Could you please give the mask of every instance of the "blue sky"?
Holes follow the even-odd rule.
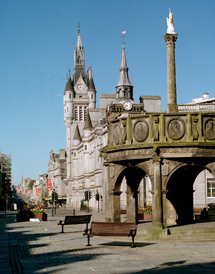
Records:
[[[176,68],[177,100],[179,104],[191,102],[193,98],[201,97],[203,93],[209,92],[210,97],[215,97],[215,15],[215,0],[161,0],[57,0],[0,0],[0,65],[1,69],[0,88],[1,97],[0,102],[0,152],[12,155],[12,183],[18,185],[22,173],[25,178],[37,179],[41,173],[47,172],[48,168],[49,152],[53,149],[56,153],[61,148],[66,148],[66,134],[63,117],[63,96],[66,81],[66,77],[69,67],[73,72],[74,58],[74,50],[77,39],[78,22],[80,22],[81,37],[85,52],[85,68],[92,67],[94,80],[97,91],[97,107],[99,107],[99,95],[103,93],[115,94],[115,87],[118,82],[122,48],[122,31],[126,30],[125,47],[130,80],[134,87],[134,99],[138,103],[140,95],[160,95],[162,102],[162,110],[166,111],[167,99],[167,88],[166,47],[163,37],[166,33],[167,28],[166,21],[170,7],[173,13],[174,25],[178,38],[176,45]]]

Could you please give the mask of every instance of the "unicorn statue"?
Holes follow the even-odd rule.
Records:
[[[165,18],[167,19],[167,34],[175,34],[175,32],[173,24],[173,13],[171,13],[170,7],[169,9],[169,18]]]

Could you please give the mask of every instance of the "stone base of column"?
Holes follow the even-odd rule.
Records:
[[[177,113],[178,111],[178,106],[175,104],[168,104],[167,107],[167,113]]]
[[[152,224],[153,229],[163,229],[163,224],[159,221],[153,221]]]

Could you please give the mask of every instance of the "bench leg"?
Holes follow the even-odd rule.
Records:
[[[88,242],[87,246],[91,246],[90,241],[90,236],[88,234]]]
[[[132,243],[131,248],[135,248],[136,246],[134,244],[134,236],[132,234]]]
[[[62,233],[64,233],[64,226],[62,224]]]

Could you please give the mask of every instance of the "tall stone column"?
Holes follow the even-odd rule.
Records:
[[[176,83],[175,64],[175,43],[177,39],[177,34],[166,34],[164,37],[165,42],[166,40],[167,54],[167,88],[168,96],[167,113],[174,113],[178,112],[177,102],[176,93]]]
[[[153,213],[153,227],[156,228],[163,228],[162,211],[162,202],[161,191],[162,187],[161,172],[161,167],[160,158],[155,158],[157,159],[153,159],[154,167],[154,190]]]

